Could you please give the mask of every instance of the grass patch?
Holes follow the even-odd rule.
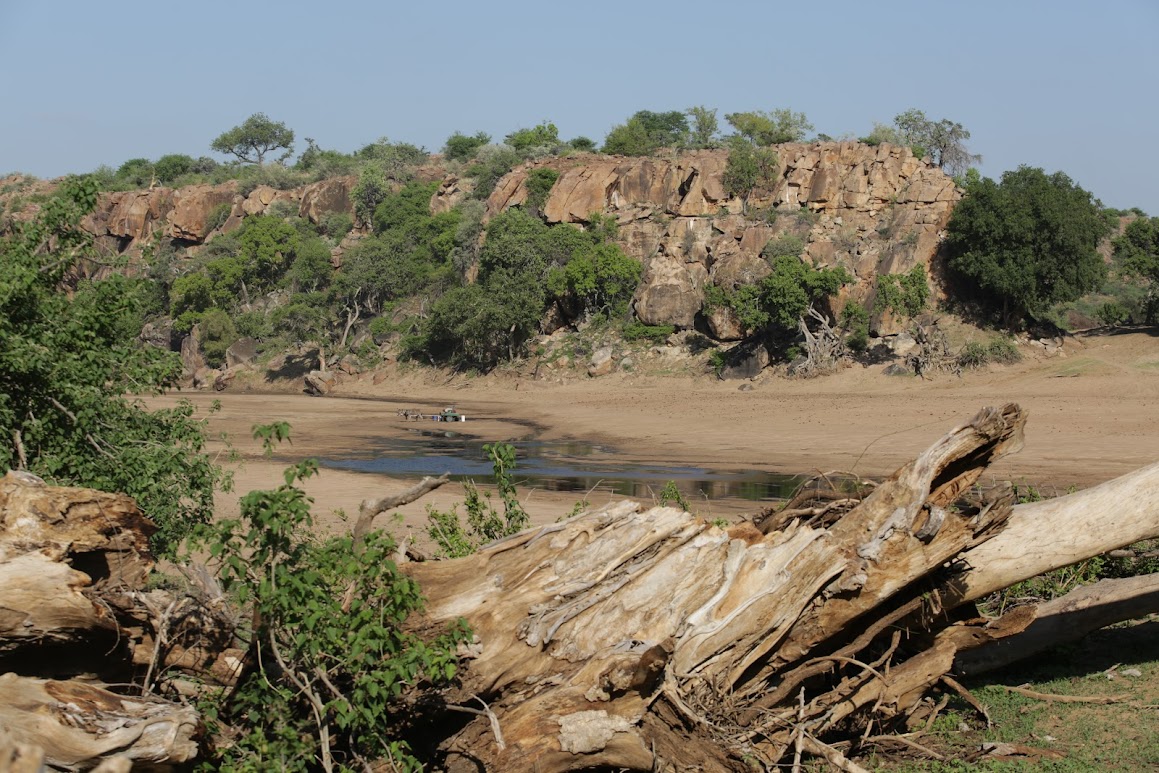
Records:
[[[1155,770],[1159,765],[1159,668],[1159,615],[1147,621],[1127,624],[1092,633],[1079,643],[1049,651],[1033,659],[963,683],[990,713],[994,725],[988,729],[972,709],[956,696],[920,743],[948,757],[946,762],[906,759],[883,752],[867,758],[870,769],[888,771],[1095,771]],[[1013,743],[1060,753],[1063,759],[992,760],[978,755],[984,742]],[[1125,696],[1121,702],[1108,705],[1048,702],[1009,692],[1004,686],[1023,686],[1040,693],[1079,696]],[[1141,676],[1123,676],[1118,672],[1137,668]]]

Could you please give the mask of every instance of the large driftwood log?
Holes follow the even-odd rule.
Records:
[[[102,759],[122,758],[138,763],[180,763],[195,759],[201,725],[196,711],[191,707],[173,704],[150,697],[126,697],[80,681],[51,681],[5,674],[0,676],[0,728],[6,729],[10,736],[28,747],[43,749],[45,763],[56,768],[68,770],[92,767]]]
[[[1024,415],[1016,406],[984,410],[904,467],[838,519],[791,519],[766,535],[747,525],[723,531],[677,509],[615,505],[509,538],[461,560],[413,565],[409,570],[425,589],[431,623],[466,618],[480,639],[463,679],[463,700],[488,707],[443,746],[468,769],[579,770],[584,768],[743,770],[745,756],[774,765],[798,746],[839,762],[840,754],[825,741],[856,733],[872,722],[901,721],[950,670],[958,653],[993,639],[967,603],[992,584],[976,557],[985,549],[994,562],[1028,551],[1027,535],[1047,527],[1060,543],[1074,537],[1073,561],[1159,532],[1159,509],[1143,503],[1112,538],[1092,537],[1082,512],[1111,502],[1091,496],[1058,501],[1054,508],[1014,507],[1008,486],[978,499],[973,488],[991,460],[1020,447]],[[1010,583],[1058,564],[1065,551],[1048,560],[1023,562],[1002,580]],[[1009,528],[1013,512],[1037,524],[1028,530]]]
[[[33,475],[12,471],[0,479],[0,613],[0,668],[10,659],[30,652],[42,656],[44,646],[93,648],[96,643],[107,647],[118,639],[118,628],[111,602],[123,592],[141,588],[154,563],[147,541],[156,528],[142,515],[131,498],[86,489],[49,487]]]

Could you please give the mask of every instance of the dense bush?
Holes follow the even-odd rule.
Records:
[[[1042,314],[1051,304],[1073,300],[1100,287],[1106,275],[1106,265],[1095,248],[1111,227],[1093,196],[1060,172],[1048,176],[1042,169],[1024,167],[1003,174],[1000,184],[986,177],[970,188],[951,216],[946,243],[949,254],[948,264],[965,290],[971,291],[982,307],[1009,323]]]
[[[465,161],[470,160],[480,148],[488,144],[491,140],[491,136],[481,131],[469,137],[457,131],[447,139],[444,149],[444,154],[449,160]]]
[[[194,525],[212,516],[214,488],[223,480],[222,473],[205,454],[205,429],[187,402],[173,409],[149,411],[136,395],[155,393],[175,383],[182,367],[176,355],[138,342],[146,294],[138,281],[115,274],[104,280],[82,282],[67,292],[65,279],[90,252],[91,240],[76,224],[96,205],[96,181],[72,179],[62,183],[59,194],[46,203],[35,220],[17,225],[0,243],[0,371],[0,468],[29,470],[53,484],[86,486],[130,494],[160,530],[153,538],[155,548],[168,554]]]
[[[625,124],[615,126],[604,140],[603,153],[626,155],[648,155],[663,147],[677,147],[686,144],[689,131],[688,123],[683,111],[674,111],[660,113],[643,110],[632,115]]]
[[[559,173],[553,169],[542,167],[537,167],[528,173],[526,184],[528,193],[527,198],[527,204],[535,212],[541,212],[552,189],[559,177]]]
[[[874,308],[878,313],[888,310],[906,319],[917,317],[923,311],[929,298],[930,292],[924,265],[918,263],[907,274],[894,274],[878,275]]]

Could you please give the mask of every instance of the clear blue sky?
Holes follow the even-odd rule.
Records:
[[[984,156],[983,173],[994,178],[1022,163],[1065,172],[1111,207],[1138,207],[1159,215],[1159,105],[1159,0],[1044,0],[757,2],[512,1],[374,2],[259,2],[206,0],[190,3],[71,0],[0,0],[0,50],[5,76],[0,125],[0,172],[21,171],[47,177],[171,153],[209,155],[212,138],[258,111],[295,129],[299,152],[311,136],[324,147],[350,151],[382,136],[438,150],[451,132],[484,130],[498,139],[513,129],[551,119],[566,139],[583,134],[601,142],[609,128],[639,109],[668,110],[703,104],[727,112],[785,107],[805,112],[820,133],[857,136],[910,107],[961,122],[973,135],[968,147]]]

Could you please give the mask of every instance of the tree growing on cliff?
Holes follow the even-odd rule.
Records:
[[[769,112],[759,111],[742,112],[726,114],[725,118],[738,134],[758,146],[763,146],[781,143],[802,141],[814,127],[802,112],[794,112],[786,108],[779,108]]]
[[[278,150],[285,150],[279,160],[284,160],[291,155],[294,141],[294,132],[283,123],[272,121],[263,113],[254,113],[244,122],[219,135],[210,145],[213,151],[234,156],[244,162],[262,165],[268,153]]]
[[[944,119],[936,121],[927,118],[922,110],[910,109],[895,117],[894,124],[901,143],[911,146],[919,158],[929,155],[934,163],[952,175],[963,175],[973,165],[981,162],[983,156],[969,153],[964,143],[972,134],[959,123]]]
[[[1023,166],[1003,174],[1000,184],[987,177],[971,186],[949,220],[947,242],[950,268],[988,311],[1000,313],[1003,321],[1009,324],[1040,313],[1053,303],[1070,301],[1099,288],[1106,276],[1106,265],[1095,248],[1111,227],[1096,199],[1060,171],[1048,176],[1042,169]]]
[[[746,210],[749,196],[756,191],[769,188],[775,183],[779,169],[779,160],[775,151],[767,147],[759,147],[746,138],[734,135],[726,140],[729,151],[725,170],[722,179],[725,188],[729,195],[740,197]]]
[[[139,281],[117,274],[101,281],[82,281],[69,293],[63,287],[80,260],[90,254],[91,239],[77,224],[96,205],[97,185],[90,179],[69,179],[29,224],[17,225],[0,243],[0,262],[5,268],[0,277],[0,468],[24,469],[58,485],[82,485],[131,495],[161,530],[152,538],[155,547],[168,553],[195,523],[206,522],[212,513],[214,488],[223,480],[222,471],[205,456],[205,425],[193,418],[190,404],[150,412],[135,395],[156,393],[175,382],[181,368],[177,355],[139,343],[145,293]]]
[[[715,147],[719,144],[716,138],[719,127],[717,116],[717,109],[700,106],[689,107],[685,112],[691,120],[691,127],[689,132],[688,145],[693,148],[708,148]]]
[[[684,144],[688,135],[689,129],[686,117],[681,111],[671,111],[658,113],[642,109],[630,117],[626,123],[614,127],[605,140],[603,152],[611,154],[630,155],[648,155],[663,147],[673,147]]]

